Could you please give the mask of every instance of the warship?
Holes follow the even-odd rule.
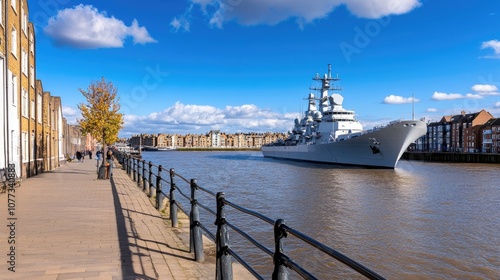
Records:
[[[405,150],[416,140],[427,133],[427,124],[421,120],[396,120],[385,125],[368,130],[364,130],[362,124],[356,120],[354,111],[343,108],[343,96],[337,93],[341,88],[334,85],[340,78],[331,76],[331,65],[328,64],[328,73],[321,76],[317,74],[313,79],[322,85],[318,87],[313,87],[309,89],[321,92],[318,98],[311,92],[308,97],[308,107],[301,119],[295,119],[294,126],[287,139],[280,139],[275,142],[262,146],[261,149],[264,157],[324,163],[394,169]]]

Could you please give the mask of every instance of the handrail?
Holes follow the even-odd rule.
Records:
[[[274,220],[260,213],[246,208],[227,200],[223,192],[215,193],[197,184],[195,179],[188,180],[179,174],[173,169],[165,169],[160,165],[156,165],[150,162],[146,164],[144,160],[140,160],[124,153],[116,152],[117,157],[123,168],[133,180],[137,182],[138,187],[143,186],[143,190],[150,196],[155,188],[156,209],[161,210],[163,198],[168,198],[170,205],[170,218],[173,227],[177,227],[177,208],[189,216],[190,223],[190,252],[194,253],[196,261],[202,262],[204,258],[202,236],[201,231],[216,244],[216,279],[232,279],[231,256],[258,279],[264,279],[257,271],[234,251],[229,245],[228,227],[231,229],[263,252],[272,257],[274,264],[273,279],[288,279],[288,270],[294,271],[304,279],[317,279],[313,274],[306,270],[284,253],[283,245],[284,239],[290,234],[309,245],[323,252],[354,270],[369,279],[385,279],[383,277],[365,266],[330,247],[286,225],[282,219]],[[243,230],[229,222],[226,216],[226,206],[248,215],[259,219],[274,226],[275,246],[274,251],[259,242]],[[217,233],[213,233],[205,226],[209,221],[202,222],[198,212],[200,208],[216,218]],[[200,190],[216,200],[217,204],[216,211],[198,201],[197,194]],[[177,200],[175,193],[179,194],[191,204],[190,212]],[[177,184],[176,178],[189,185],[191,195],[187,195]],[[170,186],[168,193],[163,190],[162,186]],[[163,175],[168,171],[169,176]]]

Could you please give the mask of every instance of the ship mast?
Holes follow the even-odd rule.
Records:
[[[339,81],[341,79],[337,77],[332,77],[331,72],[331,64],[328,64],[328,73],[326,74],[322,77],[318,74],[317,73],[315,77],[311,78],[316,81],[321,81],[321,87],[310,87],[310,90],[316,90],[321,92],[321,96],[319,99],[320,102],[318,107],[319,111],[323,113],[324,112],[328,110],[328,94],[329,90],[340,90],[342,89],[338,87],[336,88],[334,87],[332,82],[332,85],[330,85],[330,81]]]
[[[414,93],[412,93],[412,120],[415,120],[415,102]]]

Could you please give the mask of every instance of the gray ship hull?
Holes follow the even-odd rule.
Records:
[[[262,147],[262,152],[265,157],[279,158],[304,161],[349,165],[367,166],[381,168],[395,168],[397,163],[408,146],[420,137],[426,134],[427,128],[425,121],[403,121],[392,124],[378,130],[349,139],[328,143],[288,145],[271,145]]]

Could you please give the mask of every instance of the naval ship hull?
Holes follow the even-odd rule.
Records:
[[[266,145],[261,148],[263,155],[267,157],[316,162],[347,165],[355,165],[359,166],[394,169],[397,163],[408,146],[427,132],[427,127],[424,121],[403,121],[391,124],[381,129],[348,139],[329,143],[303,144],[291,145]]]

